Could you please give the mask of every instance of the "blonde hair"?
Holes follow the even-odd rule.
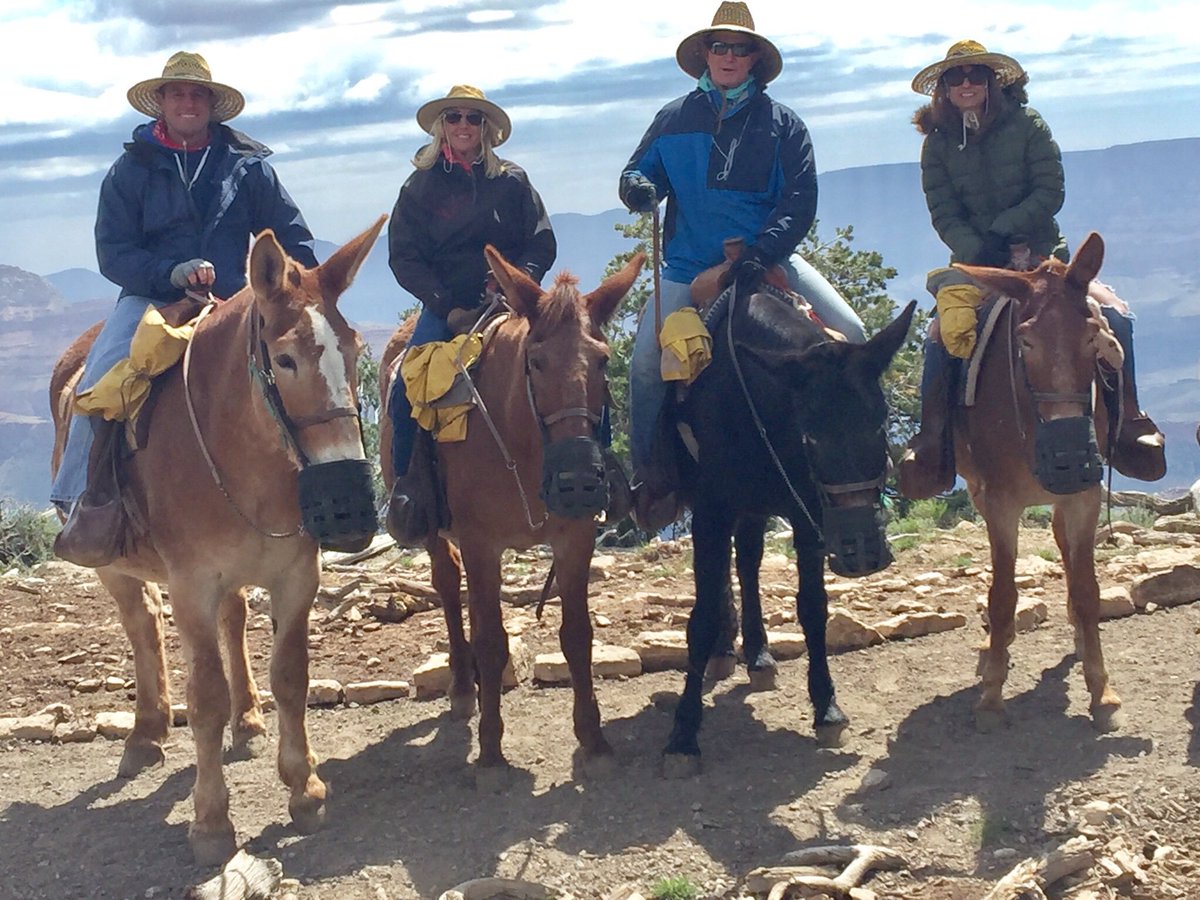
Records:
[[[440,114],[433,122],[430,132],[432,141],[420,149],[412,160],[413,165],[419,170],[427,170],[443,159],[443,147],[446,142],[444,123]],[[503,173],[506,164],[494,153],[495,128],[485,114],[481,127],[481,146],[479,158],[483,160],[485,176],[493,179]]]

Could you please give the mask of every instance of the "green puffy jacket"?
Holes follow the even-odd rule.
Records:
[[[914,120],[919,130],[926,134],[921,156],[922,183],[933,226],[951,252],[951,262],[978,263],[989,231],[1007,238],[1023,236],[1035,257],[1056,256],[1068,260],[1067,246],[1054,217],[1063,204],[1065,192],[1061,153],[1047,125],[1034,109],[1010,104],[979,132],[963,132],[960,119],[955,129],[936,122],[929,106],[919,111]]]

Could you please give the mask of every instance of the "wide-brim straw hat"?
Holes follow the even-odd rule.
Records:
[[[683,40],[678,47],[676,57],[679,66],[692,77],[698,78],[707,70],[707,47],[708,37],[715,32],[732,32],[744,34],[754,39],[759,49],[758,71],[764,84],[770,82],[780,74],[783,65],[780,51],[773,43],[755,30],[754,22],[746,2],[725,1],[721,3],[713,17],[711,26],[695,32]]]
[[[1014,59],[1003,54],[990,52],[979,42],[969,39],[956,42],[948,50],[944,59],[921,70],[913,79],[912,88],[915,92],[928,95],[933,94],[942,75],[949,69],[961,66],[982,65],[992,69],[1001,88],[1013,83],[1025,74],[1020,64]]]
[[[476,109],[483,113],[491,125],[495,136],[492,146],[499,146],[511,135],[511,122],[506,112],[498,105],[487,99],[483,91],[473,86],[464,84],[453,86],[445,97],[427,102],[418,109],[416,117],[419,126],[426,132],[432,134],[433,125],[441,114],[448,108]]]
[[[172,55],[163,68],[161,77],[144,80],[132,86],[126,94],[130,104],[141,113],[157,119],[162,115],[161,98],[158,92],[163,85],[174,82],[183,82],[201,84],[209,88],[213,94],[211,121],[222,122],[237,116],[244,108],[245,100],[241,92],[230,86],[213,81],[208,63],[199,53],[181,51]]]

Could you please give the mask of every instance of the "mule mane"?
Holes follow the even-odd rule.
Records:
[[[544,295],[538,305],[538,313],[530,331],[537,339],[541,339],[563,328],[578,327],[585,317],[585,309],[578,288],[578,278],[567,272],[559,272],[549,292]]]
[[[735,333],[737,340],[765,351],[792,352],[806,350],[816,343],[821,343],[825,338],[824,332],[807,316],[788,303],[769,294],[756,294],[744,313],[738,313],[738,319],[755,325],[751,330],[743,328]]]

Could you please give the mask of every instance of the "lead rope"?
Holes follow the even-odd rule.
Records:
[[[652,252],[654,307],[655,323],[655,335],[657,344],[662,328],[661,297],[661,243],[659,206],[656,202],[652,210]]]
[[[819,543],[824,544],[823,532],[817,524],[787,474],[769,438],[765,427],[759,415],[750,393],[737,357],[733,335],[733,323],[738,297],[737,288],[735,283],[726,325],[728,346],[733,367],[755,426],[767,449],[776,470],[783,480],[792,498],[804,515],[815,534]]]
[[[193,337],[188,341],[183,358],[182,377],[186,406],[196,439],[214,482],[237,515],[254,531],[262,536],[275,539],[282,539],[300,535],[303,530],[302,526],[287,532],[274,532],[265,530],[256,525],[236,503],[224,484],[214,461],[203,438],[191,395],[189,379],[191,355],[196,332],[201,323],[216,306],[216,302],[210,293],[206,295],[199,295],[189,290],[187,296],[206,304],[193,324]],[[250,315],[257,314],[253,303],[250,308]]]

